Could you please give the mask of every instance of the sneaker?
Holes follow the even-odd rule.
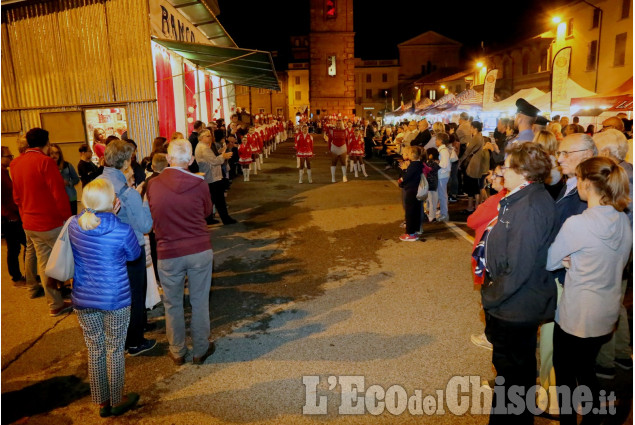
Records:
[[[135,393],[129,393],[128,395],[124,396],[124,398],[120,404],[116,406],[111,407],[110,411],[113,416],[119,416],[123,414],[128,411],[136,405],[140,398],[139,394]]]
[[[449,197],[448,200],[450,203],[454,203],[458,202],[458,199],[454,197]]]
[[[156,340],[152,339],[144,339],[144,340],[140,345],[133,347],[128,347],[128,354],[131,356],[136,356],[148,351],[152,349],[156,346]]]
[[[210,220],[206,220],[207,224],[208,225],[212,225],[220,223],[220,221],[215,219],[208,219]]]
[[[472,343],[479,347],[484,348],[489,350],[493,350],[493,346],[487,339],[487,338],[484,333],[480,334],[473,334],[470,338]]]
[[[348,181],[348,180],[346,176],[343,176],[343,180],[341,181],[346,182]]]
[[[384,169],[385,170],[389,170],[393,167],[391,165],[387,165]]]
[[[615,372],[616,372],[615,368],[609,367],[604,367],[597,365],[595,367],[596,376],[600,378],[607,379],[613,379],[615,376]]]
[[[233,219],[234,218],[230,218],[222,224],[227,225],[236,224],[237,222],[237,220]]]
[[[29,298],[32,299],[38,298],[44,296],[44,291],[42,286],[38,286],[38,287],[35,291],[31,291],[29,295]]]
[[[192,363],[196,365],[198,365],[203,364],[208,357],[212,355],[215,351],[215,344],[212,342],[210,342],[209,346],[205,354],[204,354],[200,357],[193,357]]]
[[[418,238],[415,234],[409,235],[411,234],[404,234],[399,237],[399,239],[402,241],[413,242],[418,240]]]
[[[28,287],[27,284],[26,279],[23,277],[21,277],[21,278],[17,280],[13,280],[13,287],[17,288],[21,288],[23,289]]]
[[[71,311],[72,310],[72,306],[70,302],[66,301],[65,301],[62,307],[55,309],[50,310],[49,315],[52,317],[56,317],[65,313],[67,313]]]
[[[631,370],[633,367],[633,363],[632,358],[615,358],[614,363],[617,366],[625,370]]]
[[[182,356],[177,356],[173,354],[170,352],[168,352],[168,355],[173,362],[176,366],[182,366],[185,362],[185,358]]]
[[[443,215],[439,217],[437,221],[440,222],[447,222],[449,221],[449,217]]]

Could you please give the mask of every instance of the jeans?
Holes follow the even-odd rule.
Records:
[[[623,303],[628,281],[623,278],[621,288],[622,292],[620,310],[616,329],[610,340],[603,345],[600,350],[596,360],[597,365],[607,368],[613,368],[615,358],[625,359],[631,359],[631,349],[629,345],[630,341],[630,333],[628,317],[626,309]]]
[[[456,197],[458,194],[459,183],[458,178],[459,172],[458,161],[456,161],[451,164],[451,171],[449,185],[449,192],[451,196]]]
[[[437,189],[439,202],[440,206],[440,214],[443,219],[448,219],[448,196],[447,189],[449,178],[438,178],[438,185]]]
[[[216,209],[223,223],[226,224],[231,218],[228,213],[226,203],[225,196],[225,192],[226,184],[225,180],[220,180],[209,184],[209,189],[212,202]]]
[[[57,281],[46,276],[45,270],[53,247],[62,228],[62,226],[48,231],[41,232],[37,231],[25,230],[26,236],[32,240],[37,257],[37,263],[38,271],[42,283],[49,308],[53,310],[60,308],[64,305],[63,297],[57,286]]]
[[[601,346],[611,338],[611,334],[598,337],[581,338],[567,333],[556,323],[554,331],[553,342],[554,347],[553,360],[557,386],[567,386],[572,392],[578,386],[587,386],[590,390],[593,397],[593,407],[599,407],[599,385],[595,372],[595,361]],[[575,406],[563,406],[561,401],[560,423],[564,425],[572,425],[577,424]],[[600,417],[589,412],[584,418],[583,423],[601,423]],[[571,408],[569,413],[563,412],[563,408]]]
[[[146,263],[145,245],[140,246],[141,254],[136,260],[127,263],[127,269],[130,282],[131,300],[130,321],[126,341],[126,347],[136,347],[144,342],[144,330],[147,320],[145,304],[147,284]]]
[[[428,216],[430,220],[432,220],[436,219],[437,215],[437,205],[439,200],[437,191],[429,191],[428,194],[427,200],[426,200],[428,212]]]
[[[206,353],[209,346],[210,325],[209,302],[213,263],[213,253],[212,249],[198,253],[170,259],[160,259],[158,263],[160,279],[164,294],[164,300],[166,324],[166,331],[170,352],[177,357],[183,357],[188,352],[185,343],[186,332],[183,301],[185,276],[188,277],[189,298],[192,309],[191,322],[191,333],[193,344],[193,356],[200,357]]]
[[[19,258],[22,246],[26,246],[26,237],[20,220],[9,220],[4,217],[2,219],[2,228],[7,246],[7,267],[13,281],[18,281],[24,279],[20,269]]]
[[[519,323],[502,320],[492,316],[485,311],[486,324],[485,333],[487,338],[493,346],[492,362],[497,372],[497,377],[504,377],[504,386],[506,391],[512,385],[523,387],[526,395],[531,387],[535,385],[536,379],[536,349],[538,325],[529,323]],[[503,406],[498,406],[498,399],[494,397],[492,407],[492,413],[489,420],[489,424],[533,424],[534,417],[526,408],[521,415],[513,415],[509,412],[505,413],[498,413]],[[505,391],[504,403],[506,407],[512,404],[508,396],[509,392]]]

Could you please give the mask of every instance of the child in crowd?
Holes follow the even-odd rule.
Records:
[[[417,200],[416,196],[423,171],[423,165],[419,148],[409,146],[404,149],[404,159],[409,162],[403,178],[399,178],[399,186],[402,188],[405,212],[406,226],[406,232],[398,238],[402,241],[413,242],[419,240],[416,234],[420,229],[421,225],[421,219],[422,201]]]
[[[435,222],[437,217],[437,207],[439,199],[437,190],[438,186],[438,173],[440,169],[439,160],[439,151],[435,148],[430,148],[426,150],[427,160],[427,165],[430,169],[430,170],[427,176],[429,187],[427,202],[428,218],[430,222]]]

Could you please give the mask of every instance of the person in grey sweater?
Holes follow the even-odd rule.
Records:
[[[604,157],[593,157],[579,164],[576,170],[578,192],[581,199],[587,201],[589,207],[581,214],[572,216],[566,220],[548,252],[547,270],[556,270],[564,265],[567,269],[563,294],[556,311],[553,342],[554,348],[553,360],[557,385],[568,387],[572,392],[577,385],[588,387],[592,391],[594,407],[599,407],[599,388],[594,368],[596,358],[601,346],[609,340],[617,322],[621,304],[621,280],[624,267],[628,260],[632,244],[632,232],[627,215],[623,212],[629,202],[629,184],[626,172],[612,159]],[[561,424],[576,424],[575,406],[560,405]]]

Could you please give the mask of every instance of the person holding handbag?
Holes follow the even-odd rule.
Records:
[[[107,179],[96,179],[83,188],[82,203],[87,208],[79,215],[71,218],[68,224],[68,235],[74,261],[73,289],[71,294],[73,307],[83,332],[88,351],[88,368],[92,400],[100,405],[99,416],[121,415],[138,403],[139,395],[134,393],[123,396],[125,365],[124,350],[131,309],[131,293],[126,262],[136,260],[141,252],[136,236],[131,226],[122,222],[112,211],[119,209],[113,186]]]

